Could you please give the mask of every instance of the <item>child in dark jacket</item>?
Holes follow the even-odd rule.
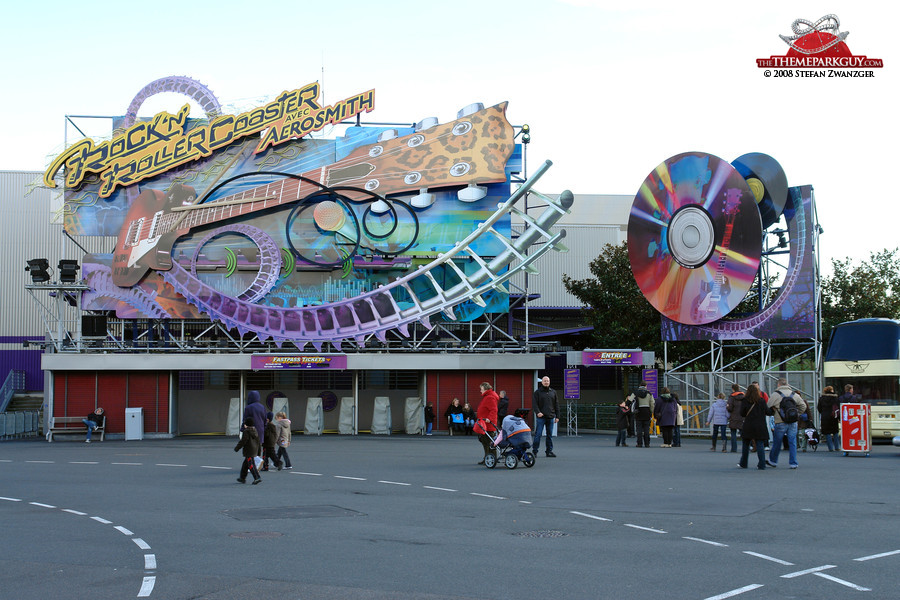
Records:
[[[627,447],[626,439],[631,410],[628,406],[626,399],[622,399],[616,409],[616,422],[618,433],[615,445]]]
[[[278,428],[274,422],[274,414],[271,412],[267,412],[266,419],[266,423],[264,432],[263,451],[263,466],[262,471],[269,471],[269,460],[271,459],[278,471],[282,471],[282,461],[278,458],[276,448],[278,437]]]
[[[261,479],[254,461],[255,457],[259,455],[260,445],[259,437],[252,418],[248,417],[244,422],[242,434],[240,439],[234,450],[235,452],[242,450],[243,461],[237,481],[241,483],[246,483],[247,472],[250,471],[254,479],[253,484],[258,484]]]

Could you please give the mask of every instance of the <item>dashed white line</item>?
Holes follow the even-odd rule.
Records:
[[[209,469],[230,470],[231,468],[232,467],[220,466],[210,466],[202,465],[201,468]]]
[[[176,464],[162,463],[158,463],[154,466],[169,467],[186,467],[189,465],[183,464]]]
[[[386,484],[391,485],[405,486],[409,486],[412,484],[408,483],[398,482],[383,480],[379,480],[378,483]]]
[[[6,463],[10,463],[13,462],[12,460],[8,459],[0,459],[0,462]]]
[[[291,471],[292,474],[296,475],[317,476],[322,476],[322,474],[320,473],[304,472],[295,471]]]
[[[6,497],[0,497],[0,500],[2,500],[14,502],[20,502],[23,500],[19,499]]]
[[[155,554],[144,554],[145,563],[144,570],[156,570],[157,564]]]
[[[63,512],[65,512],[79,516],[85,516],[88,514],[83,512],[71,509],[62,509]]]
[[[837,567],[834,565],[824,565],[822,566],[816,567],[783,575],[780,576],[783,578],[793,578],[808,574],[814,573]]]
[[[143,578],[143,582],[137,597],[146,597],[151,595],[154,586],[156,578],[155,576],[148,576]]]
[[[761,584],[753,584],[717,595],[706,598],[705,600],[721,600],[742,594],[759,588],[764,586]]]
[[[888,552],[852,559],[855,561],[861,562],[876,559],[898,554],[900,554],[900,550],[896,550]]]
[[[431,486],[423,486],[423,488],[428,489],[430,489],[440,491],[452,492],[456,492],[459,490],[448,488],[439,487]]]
[[[345,476],[335,475],[334,478],[350,480],[361,481],[366,481],[366,478],[356,477]]]
[[[42,503],[34,502],[29,502],[29,504],[34,506],[46,508],[56,508],[56,506],[51,505]]]
[[[533,502],[529,501],[520,500],[519,503],[524,504],[533,504],[531,503]]]
[[[113,528],[128,536],[134,535],[133,532],[122,526],[116,526]]]
[[[570,514],[572,514],[596,520],[603,521],[611,522],[612,520],[610,519],[576,511],[570,511]]]
[[[69,461],[69,464],[99,464],[99,462],[97,461]]]
[[[102,518],[98,516],[94,516],[89,518],[103,524],[110,524],[113,522]]]
[[[716,542],[699,538],[691,537],[684,536],[683,539],[699,542],[711,545],[718,547],[728,547],[728,545],[726,544]]]
[[[143,550],[148,550],[152,548],[143,540],[144,539],[139,538],[132,538],[132,540],[139,548]]]
[[[834,582],[845,586],[858,591],[871,591],[870,588],[863,587],[841,579],[832,576],[825,573],[816,572],[814,575]]]
[[[113,462],[110,464],[115,465],[119,465],[138,466],[142,466],[143,464],[144,463],[130,462]]]
[[[504,497],[493,495],[484,494],[472,492],[470,492],[470,495],[488,498],[494,499],[505,500],[506,498]]]
[[[793,563],[762,554],[757,553],[750,551],[744,551],[743,553],[753,556],[779,564],[787,566],[793,566]]]
[[[668,532],[652,528],[644,527],[633,524],[625,524],[626,527],[630,527],[636,529],[655,533],[660,534],[665,534]]]
[[[54,464],[55,462],[56,461],[44,460],[27,460],[23,462],[29,463],[50,464]]]

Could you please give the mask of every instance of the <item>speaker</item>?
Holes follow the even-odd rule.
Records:
[[[82,315],[82,335],[86,337],[106,337],[107,321],[107,315]]]

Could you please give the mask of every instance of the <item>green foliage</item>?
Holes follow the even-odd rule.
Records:
[[[822,313],[824,342],[828,340],[832,328],[839,323],[864,318],[887,318],[900,319],[900,259],[897,248],[870,253],[870,259],[855,266],[849,258],[842,260],[832,259],[833,274],[822,283],[823,306]]]

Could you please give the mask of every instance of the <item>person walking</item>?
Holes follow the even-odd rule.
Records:
[[[684,424],[684,414],[682,405],[678,396],[675,392],[671,392],[671,394],[677,404],[676,421],[673,434],[673,447],[681,447],[681,428]]]
[[[493,453],[494,458],[498,459],[498,452],[496,448],[492,448],[493,435],[497,430],[495,425],[497,418],[497,411],[498,397],[496,393],[488,382],[484,382],[479,385],[482,396],[476,415],[477,419],[474,430],[478,435],[484,451],[483,457]],[[484,465],[484,457],[477,464]]]
[[[736,383],[732,385],[732,393],[728,398],[726,404],[726,408],[728,415],[728,426],[731,432],[731,453],[737,453],[737,441],[738,435],[743,423],[743,417],[741,414],[741,404],[745,394],[740,391],[740,386]]]
[[[710,451],[716,451],[717,437],[721,433],[723,443],[722,452],[727,452],[727,436],[726,429],[728,422],[727,404],[723,393],[719,393],[711,405],[708,414],[706,422],[708,427],[712,422],[713,429],[712,432],[712,445]]]
[[[282,464],[277,455],[276,449],[278,436],[278,428],[274,422],[274,415],[271,411],[266,413],[266,424],[264,429],[263,444],[263,466],[262,471],[269,471],[269,461],[271,460],[278,471],[282,471]]]
[[[767,465],[771,467],[777,467],[778,458],[781,450],[783,439],[787,437],[789,448],[789,468],[794,469],[798,468],[797,455],[797,422],[799,415],[807,410],[807,404],[802,399],[789,385],[786,379],[782,378],[778,382],[778,387],[770,396],[767,405],[773,409],[774,422],[773,439]]]
[[[261,403],[259,391],[252,390],[247,393],[247,400],[242,417],[242,422],[249,418],[252,418],[256,428],[260,443],[263,441],[264,429],[266,421],[267,408]]]
[[[253,478],[253,485],[258,484],[261,480],[255,461],[260,452],[260,439],[252,417],[247,417],[244,420],[240,439],[234,449],[235,452],[242,450],[243,461],[240,468],[240,473],[237,479],[239,483],[246,483],[246,477],[249,470]]]
[[[291,422],[287,417],[286,413],[281,411],[276,414],[276,424],[278,428],[278,437],[277,441],[278,447],[276,455],[278,459],[282,461],[285,469],[292,469],[291,462],[287,450],[291,442]]]
[[[636,443],[637,447],[650,447],[650,423],[655,407],[655,400],[653,396],[646,387],[646,382],[641,381],[637,390],[631,395],[633,419],[635,423]]]
[[[617,406],[616,411],[616,422],[618,431],[615,445],[627,447],[626,438],[630,412],[627,401],[624,397]]]
[[[533,410],[535,414],[534,454],[538,453],[544,428],[546,431],[546,457],[557,457],[553,451],[553,442],[552,437],[554,424],[558,422],[559,407],[556,391],[550,387],[550,380],[549,376],[544,376],[533,394]]]
[[[837,451],[840,447],[838,436],[839,432],[840,414],[840,401],[832,386],[826,386],[817,403],[817,410],[820,415],[820,433],[824,436],[829,452]],[[848,385],[852,394],[852,386]]]
[[[663,438],[663,442],[660,447],[665,448],[670,448],[672,447],[675,424],[677,417],[676,413],[679,407],[677,400],[672,395],[667,387],[662,387],[659,399],[655,404],[655,416],[657,423],[660,427]]]
[[[762,470],[766,469],[766,461],[765,444],[768,435],[766,423],[766,417],[771,410],[761,396],[758,387],[751,385],[741,401],[740,412],[743,419],[741,430],[742,444],[741,457],[737,466],[744,469],[748,467],[749,454],[751,446],[755,447],[758,459],[757,469]]]

